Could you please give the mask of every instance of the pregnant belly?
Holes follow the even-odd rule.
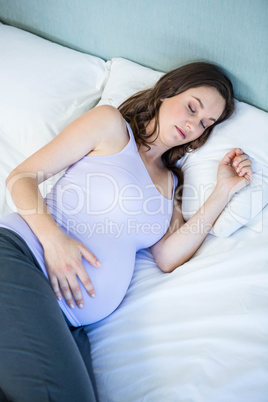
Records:
[[[78,306],[71,310],[64,300],[59,303],[64,312],[73,325],[77,326],[90,324],[100,320],[111,314],[119,305],[123,299],[127,291],[133,274],[135,263],[136,251],[128,246],[122,247],[114,247],[110,248],[105,245],[105,254],[101,259],[97,253],[96,254],[103,265],[99,268],[92,267],[88,262],[83,259],[83,263],[88,273],[96,292],[96,296],[94,299],[89,296],[80,281],[80,286],[82,291],[84,302],[84,308],[79,310]]]
[[[99,268],[92,267],[88,262],[83,259],[83,264],[87,271],[96,291],[96,298],[92,299],[85,290],[81,282],[79,282],[83,296],[85,307],[82,309],[75,308],[71,310],[65,301],[58,302],[61,308],[73,326],[78,326],[90,324],[100,320],[112,313],[119,305],[123,299],[129,286],[132,277],[135,264],[136,250],[135,243],[130,237],[126,236],[118,238],[111,236],[92,236],[85,244],[82,237],[75,240],[82,241],[98,258],[103,265]],[[17,213],[13,213],[2,219],[0,225],[9,229],[13,230],[21,236],[26,242],[37,259],[43,272],[47,276],[46,268],[44,262],[43,248],[37,238],[23,219]]]

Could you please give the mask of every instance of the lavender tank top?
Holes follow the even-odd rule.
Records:
[[[173,174],[173,196],[171,200],[164,198],[153,183],[139,153],[130,125],[126,122],[130,138],[128,143],[122,151],[116,154],[104,156],[85,156],[77,162],[69,167],[47,195],[45,200],[52,215],[59,226],[67,235],[79,241],[95,254],[102,264],[101,268],[95,268],[83,258],[83,264],[89,275],[96,291],[96,298],[92,299],[86,292],[83,286],[79,281],[85,304],[83,309],[76,308],[70,309],[65,300],[58,302],[61,308],[73,326],[86,325],[100,320],[112,313],[119,305],[127,292],[134,270],[136,252],[141,249],[149,247],[158,241],[165,233],[169,225],[173,210],[173,200],[177,179]],[[45,275],[47,276],[42,246],[37,238],[23,219],[16,213],[0,218],[0,226],[13,230],[24,239],[37,259]]]

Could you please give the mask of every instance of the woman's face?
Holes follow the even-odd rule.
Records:
[[[206,128],[214,124],[224,111],[225,105],[225,101],[216,88],[212,87],[200,86],[202,87],[192,88],[180,94],[170,98],[163,99],[160,107],[159,116],[159,121],[160,129],[157,141],[161,142],[163,146],[170,148],[190,142],[196,139],[202,135]]]

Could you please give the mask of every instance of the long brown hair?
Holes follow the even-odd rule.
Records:
[[[178,184],[182,189],[183,180],[183,176],[181,171],[176,164],[179,159],[187,152],[190,152],[202,146],[206,141],[214,127],[230,117],[234,110],[234,99],[232,83],[220,69],[218,66],[205,62],[195,62],[183,66],[169,72],[161,77],[157,83],[152,88],[141,91],[129,98],[119,106],[119,110],[124,118],[131,126],[137,145],[145,145],[150,149],[151,138],[154,134],[159,132],[159,111],[161,104],[161,99],[173,97],[191,88],[203,86],[208,86],[216,88],[225,101],[225,108],[222,114],[216,122],[205,130],[203,134],[197,139],[183,145],[174,147],[167,151],[162,156],[163,164],[175,174],[178,178]],[[152,133],[146,134],[146,127],[152,119],[156,119]]]

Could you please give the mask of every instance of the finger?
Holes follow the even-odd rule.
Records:
[[[236,154],[236,152],[234,148],[233,150],[229,151],[223,158],[220,163],[220,165],[227,165],[231,164],[232,160],[235,158]]]
[[[244,176],[246,180],[248,180],[250,183],[252,179],[252,175],[250,176],[247,172]]]
[[[251,176],[247,173],[245,174],[240,178],[246,180],[246,184],[247,184],[251,183],[252,179],[252,176]]]
[[[76,275],[71,275],[67,278],[69,282],[69,284],[71,288],[72,293],[79,308],[83,308],[84,307],[84,303],[82,293],[77,278],[78,277],[85,288],[87,292],[92,298],[96,298],[96,293],[92,283],[83,264],[81,260],[77,262],[76,263],[73,267],[75,270],[72,272]]]
[[[243,154],[243,150],[239,148],[234,148],[226,154],[220,163],[221,164],[227,165],[231,164],[232,160],[236,157],[241,156],[239,155]]]
[[[245,160],[249,160],[248,155],[244,154],[242,154],[240,155],[235,157],[233,160],[232,164],[234,167],[239,165],[239,164]]]
[[[236,154],[236,155],[240,155],[243,154],[243,150],[240,148],[234,148],[234,150]]]
[[[250,169],[252,164],[251,160],[247,159],[244,159],[246,160],[240,162],[236,167],[235,165],[235,168],[238,174],[243,168],[247,167],[250,167]]]
[[[82,255],[92,266],[97,267],[101,267],[101,263],[100,262],[94,254],[87,249],[84,245],[80,244],[79,247],[80,251]]]
[[[244,176],[245,178],[246,174],[249,179],[250,177],[250,181],[251,180],[253,173],[252,175],[252,170],[250,166],[245,166],[247,167],[243,167],[238,174],[238,175],[242,177]]]
[[[249,161],[249,163],[252,163],[248,156],[249,155],[243,154],[238,157],[236,157],[233,159],[232,166],[235,167],[239,165],[245,161]]]
[[[59,282],[60,288],[64,298],[71,309],[73,309],[75,306],[74,301],[72,295],[72,293],[70,289],[69,284],[65,277],[61,279],[59,279]]]
[[[51,283],[52,287],[53,290],[55,295],[60,302],[62,300],[62,296],[59,286],[58,280],[56,276],[49,276],[49,279]]]
[[[88,294],[93,298],[97,297],[96,296],[96,293],[92,283],[84,267],[83,267],[80,271],[78,276],[81,282],[85,288]]]
[[[81,289],[76,276],[69,276],[71,277],[67,278],[69,285],[69,287],[70,289],[76,304],[79,308],[83,308],[84,307],[84,303],[82,294]]]

